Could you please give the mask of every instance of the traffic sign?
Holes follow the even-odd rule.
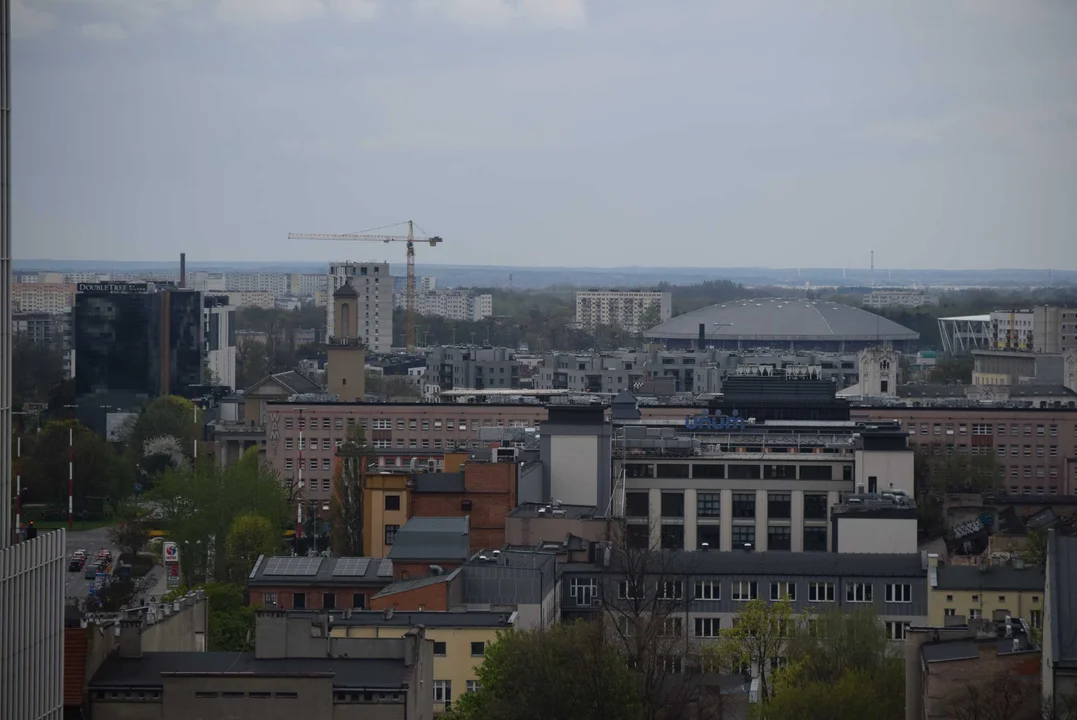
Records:
[[[163,558],[165,564],[178,564],[179,560],[178,545],[174,542],[163,542]]]

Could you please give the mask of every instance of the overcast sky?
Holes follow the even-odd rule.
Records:
[[[353,232],[410,218],[446,241],[436,249],[419,247],[420,263],[610,266],[867,266],[871,248],[883,268],[1077,267],[1077,2],[1070,0],[190,0],[14,0],[14,250],[16,258],[167,259],[185,250],[191,260],[403,259],[401,246],[289,242],[287,232]]]

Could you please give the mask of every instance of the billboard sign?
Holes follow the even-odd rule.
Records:
[[[685,417],[685,429],[699,431],[742,431],[746,424],[744,418],[740,417],[737,410],[733,410],[731,415],[712,415],[704,414]]]
[[[163,542],[163,560],[166,565],[179,564],[179,558],[178,547],[175,542]]]
[[[94,282],[92,283],[78,283],[76,287],[77,292],[104,293],[141,293],[143,294],[148,292],[148,283],[102,282]]]
[[[167,568],[167,575],[166,580],[167,587],[172,588],[180,587],[181,583],[180,584],[179,563],[169,564]]]

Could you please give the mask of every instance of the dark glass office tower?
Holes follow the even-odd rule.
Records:
[[[141,404],[155,397],[170,394],[185,394],[189,386],[202,384],[205,346],[202,324],[202,294],[196,291],[171,288],[154,291],[145,284],[128,283],[94,283],[79,285],[74,311],[74,330],[76,361],[76,389],[80,417],[88,417],[82,406],[107,406],[117,409]],[[82,397],[97,396],[96,400],[83,402]]]

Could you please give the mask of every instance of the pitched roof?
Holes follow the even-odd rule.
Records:
[[[120,658],[114,652],[100,667],[90,682],[90,687],[161,687],[163,683],[162,674],[169,673],[198,674],[233,674],[240,673],[291,676],[332,675],[334,688],[394,690],[401,688],[410,676],[411,672],[400,659],[307,658],[271,659],[258,659],[253,652],[238,653],[222,652],[145,652],[138,658]]]
[[[341,297],[358,297],[358,293],[350,282],[346,282],[332,294],[334,298]]]
[[[382,597],[409,591],[424,587],[445,583],[458,576],[460,572],[460,568],[456,568],[452,573],[437,575],[432,575],[420,578],[405,580],[390,584],[377,593],[374,597]]]
[[[982,570],[975,566],[963,566],[948,565],[938,567],[938,579],[937,588],[941,590],[979,590],[1042,591],[1045,585],[1045,578],[1041,568],[1030,568],[1020,569],[1004,566],[988,566]]]
[[[248,395],[258,388],[270,382],[275,382],[292,394],[300,394],[320,392],[323,388],[302,374],[293,370],[270,375],[253,384],[244,391]]]
[[[397,531],[389,557],[395,561],[406,560],[465,560],[469,555],[470,544],[469,527],[469,517],[414,517]]]

